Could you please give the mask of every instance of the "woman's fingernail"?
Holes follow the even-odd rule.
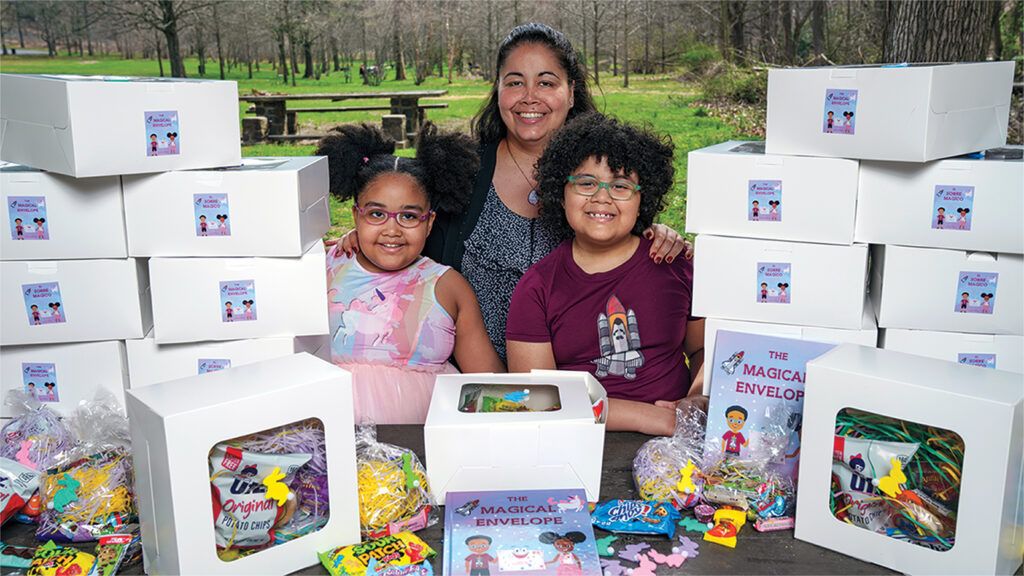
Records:
[[[655,262],[659,264],[662,262],[662,257],[658,256],[655,257]]]
[[[672,256],[668,256],[666,259],[667,264],[668,263],[672,263],[674,259]]]

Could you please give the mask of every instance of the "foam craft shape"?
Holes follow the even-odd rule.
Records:
[[[686,530],[690,532],[705,533],[710,529],[707,524],[700,522],[695,517],[686,517],[678,524]]]
[[[636,562],[639,555],[645,550],[649,549],[650,545],[644,542],[639,542],[641,543],[630,544],[626,546],[618,553],[618,557],[625,560]]]
[[[596,544],[599,556],[604,557],[614,557],[614,550],[611,545],[614,542],[619,538],[614,535],[609,535],[602,538],[596,539]]]

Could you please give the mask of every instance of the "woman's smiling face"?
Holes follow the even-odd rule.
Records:
[[[573,184],[567,183],[564,189],[564,205],[566,220],[575,233],[576,239],[596,246],[611,247],[629,239],[638,217],[640,202],[640,191],[634,192],[630,199],[623,201],[613,200],[608,190],[602,187],[593,196],[587,197],[575,192]],[[574,176],[591,176],[603,182],[611,182],[617,179],[625,179],[637,184],[637,175],[616,173],[609,168],[604,158],[589,157],[572,172]]]
[[[498,101],[501,118],[507,129],[508,137],[522,144],[547,144],[554,132],[562,127],[573,104],[572,96],[573,86],[555,53],[543,44],[525,43],[512,50],[499,71],[498,82]]]

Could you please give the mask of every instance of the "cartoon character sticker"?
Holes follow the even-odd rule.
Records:
[[[971,230],[974,190],[974,186],[958,186],[939,184],[934,189],[934,196],[931,218],[931,228],[942,230],[960,230],[967,231]]]
[[[223,236],[231,236],[229,217],[229,202],[227,194],[219,193],[211,194],[194,194],[193,199],[195,230],[197,237]]]
[[[62,305],[62,297],[58,282],[22,285],[23,296],[29,323],[34,326],[50,324],[65,323],[66,319],[64,309]]]
[[[144,111],[146,142],[146,156],[157,156],[180,155],[179,117],[177,111]]]
[[[231,360],[226,358],[198,358],[197,363],[198,367],[197,374],[200,375],[212,372],[223,370],[231,367]]]
[[[976,366],[985,368],[996,369],[996,354],[982,353],[958,353],[957,362],[964,365]]]
[[[760,303],[771,303],[786,304],[790,303],[791,292],[790,288],[791,280],[791,267],[790,263],[761,262],[757,264],[757,278],[756,301]]]
[[[855,118],[858,99],[858,91],[847,89],[827,89],[824,102],[823,133],[834,134],[844,134],[851,135],[855,134]]]
[[[782,222],[781,204],[782,194],[782,180],[748,180],[748,221],[769,222]]]
[[[606,311],[598,314],[599,349],[601,356],[591,362],[597,366],[595,376],[600,379],[610,374],[624,377],[629,380],[635,379],[639,368],[643,366],[644,362],[638,330],[638,324],[635,313],[632,309],[626,309],[614,294],[607,300]]]
[[[974,272],[966,271],[960,273],[958,277],[958,291],[954,311],[960,313],[993,314],[995,310],[998,273],[990,272]]]
[[[59,397],[57,390],[57,377],[55,363],[22,363],[22,370],[24,390],[39,402],[59,402]]]
[[[865,474],[866,462],[860,453],[850,457],[849,466],[853,473],[850,480],[850,488],[852,491],[870,494],[874,494],[875,490],[872,480],[869,474]]]
[[[47,222],[46,199],[42,196],[11,196],[7,198],[12,240],[46,240],[50,239]]]
[[[257,312],[255,302],[255,282],[251,280],[239,280],[235,281],[220,281],[221,318],[223,322],[253,321],[257,319]]]
[[[722,435],[722,452],[728,456],[740,457],[742,448],[749,446],[749,439],[744,436],[741,432],[746,422],[748,415],[747,410],[741,406],[737,405],[729,406],[725,411],[726,421],[729,430]]]

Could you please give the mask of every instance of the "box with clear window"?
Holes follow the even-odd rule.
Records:
[[[585,487],[589,502],[599,499],[607,402],[607,394],[599,382],[586,372],[535,370],[530,373],[514,374],[459,374],[438,376],[424,428],[427,474],[435,498],[442,502],[448,491],[512,490]]]
[[[192,377],[145,386],[127,391],[136,474],[136,483],[146,571],[150,573],[217,574],[285,574],[316,563],[316,552],[360,541],[351,383],[350,373],[308,354],[297,354]]]
[[[1010,372],[987,370],[892,351],[845,344],[808,363],[804,403],[803,435],[795,536],[799,539],[908,574],[1013,573],[1021,564],[1022,534],[1022,439],[1024,435],[1024,376]]]

